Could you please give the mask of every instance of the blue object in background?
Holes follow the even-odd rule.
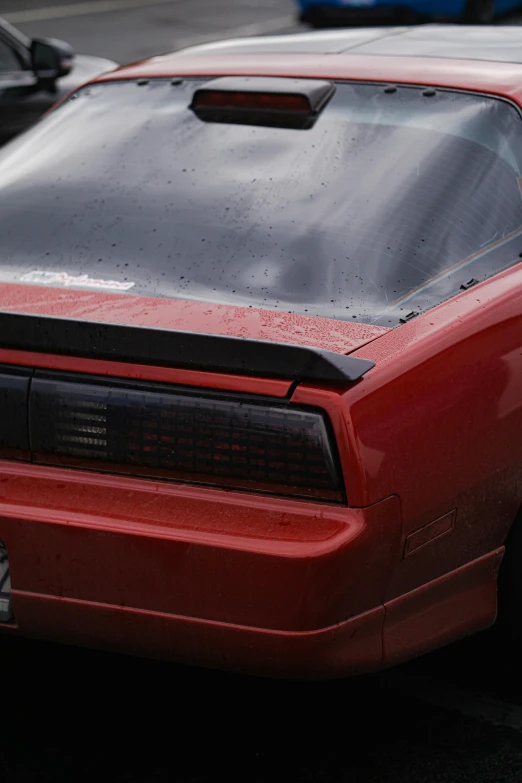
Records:
[[[297,0],[302,20],[316,27],[323,27],[356,24],[360,21],[399,21],[408,22],[423,19],[439,19],[472,23],[488,23],[496,16],[512,11],[521,5],[520,0]]]

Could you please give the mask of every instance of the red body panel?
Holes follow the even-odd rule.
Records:
[[[160,57],[118,69],[102,76],[95,81],[111,81],[125,79],[183,76],[256,75],[291,77],[337,79],[430,85],[483,92],[502,96],[518,103],[522,102],[522,64],[481,61],[454,60],[450,58],[379,56],[348,54],[250,54],[246,52],[239,54],[189,54]]]
[[[522,501],[522,446],[519,436],[522,425],[522,265],[517,266],[441,305],[386,336],[374,346],[355,353],[375,360],[379,366],[346,394],[364,472],[365,504],[386,495],[391,489],[401,497],[403,512],[403,544],[410,533],[457,508],[454,530],[413,555],[398,562],[386,597],[393,598],[502,545]]]
[[[365,511],[191,487],[170,486],[157,482],[103,477],[95,474],[2,463],[0,468],[1,536],[9,551],[13,589],[203,619],[289,631],[316,630],[383,604],[392,556],[396,556],[400,539],[400,515],[398,499],[390,498]]]
[[[35,637],[170,660],[257,674],[291,678],[324,678],[371,671],[382,667],[382,628],[385,610],[380,608],[320,631],[300,633],[280,632],[232,625],[118,607],[24,593],[18,594],[15,590],[14,597],[21,623]]]
[[[0,630],[223,667],[288,676],[334,676],[384,667],[493,623],[496,612],[496,581],[506,536],[522,504],[522,265],[515,266],[394,330],[255,309],[6,284],[0,285],[0,307],[11,311],[300,343],[373,360],[376,366],[354,385],[333,386],[171,369],[0,349],[0,363],[130,378],[290,398],[291,403],[319,407],[328,413],[338,446],[348,503],[344,506],[12,462],[0,461],[0,538],[7,546],[11,564],[15,621]],[[232,74],[323,77],[437,85],[489,92],[522,103],[522,65],[355,55],[213,55],[162,57],[111,73],[102,80]]]

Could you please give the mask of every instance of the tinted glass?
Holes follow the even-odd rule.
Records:
[[[19,59],[13,50],[5,41],[0,38],[0,73],[5,72],[15,72],[22,69],[22,65]]]
[[[392,325],[411,311],[421,311],[455,294],[469,278],[482,279],[517,261],[522,248],[522,201],[520,187],[522,156],[522,124],[517,110],[505,102],[477,95],[403,87],[391,93],[381,85],[342,84],[311,130],[204,123],[188,108],[199,81],[172,82],[159,80],[146,83],[106,83],[84,89],[35,128],[0,152],[0,279],[85,287],[96,286],[133,293],[261,307]]]

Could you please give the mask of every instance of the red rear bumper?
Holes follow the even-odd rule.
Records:
[[[231,492],[2,462],[0,466],[0,537],[9,551],[15,624],[3,630],[25,635],[211,666],[283,676],[339,676],[382,667],[385,593],[393,563],[401,558],[401,527],[399,499],[392,497],[364,510]],[[472,627],[484,626],[494,618],[497,558],[456,581],[462,599],[473,604],[476,589],[480,607],[473,613]],[[437,641],[437,614],[433,615],[434,595],[444,596],[444,618],[452,617],[462,626],[462,610],[455,606],[454,590],[446,588],[414,597],[412,609],[418,616],[420,606],[429,605],[433,620],[423,630],[426,639]],[[395,659],[408,652],[408,609],[401,598],[393,603],[391,617],[397,617]],[[445,620],[446,638],[451,638],[454,622]],[[416,652],[423,649],[422,639],[411,640]]]

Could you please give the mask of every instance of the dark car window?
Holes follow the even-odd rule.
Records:
[[[517,110],[506,102],[478,95],[404,87],[391,92],[380,85],[342,83],[314,126],[307,130],[203,122],[188,108],[199,80],[178,84],[154,79],[148,83],[107,83],[86,88],[23,137],[0,152],[0,279],[124,291],[132,293],[262,307],[393,325],[410,312],[423,310],[458,292],[468,279],[482,279],[517,261],[522,248],[522,122]]]
[[[22,70],[22,64],[17,55],[9,45],[0,37],[0,75],[4,72],[14,72]]]

